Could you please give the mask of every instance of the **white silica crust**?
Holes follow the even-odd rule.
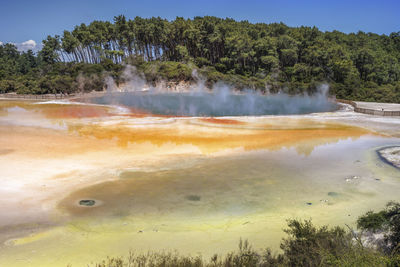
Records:
[[[389,162],[393,165],[398,168],[400,168],[400,146],[392,146],[394,147],[390,147],[379,150],[378,152],[382,158]]]

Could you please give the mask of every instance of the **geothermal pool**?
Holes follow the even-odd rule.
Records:
[[[317,224],[354,225],[356,217],[369,210],[382,208],[388,200],[399,200],[400,170],[380,159],[377,151],[383,148],[400,145],[400,119],[357,114],[343,107],[339,110],[309,114],[310,110],[301,115],[259,116],[235,116],[211,117],[190,106],[182,113],[176,108],[158,110],[123,102],[127,97],[116,100],[111,98],[90,99],[93,104],[70,102],[34,102],[0,101],[0,266],[84,266],[110,256],[126,256],[130,250],[141,251],[178,250],[181,254],[202,255],[207,258],[216,253],[222,254],[236,249],[239,239],[247,239],[257,249],[269,247],[277,250],[288,218],[312,219]]]
[[[257,93],[246,92],[239,94],[232,94],[228,88],[221,87],[211,92],[166,93],[164,92],[129,92],[111,93],[98,97],[83,99],[89,102],[97,104],[118,105],[122,105],[142,112],[160,115],[181,116],[234,116],[275,115],[304,114],[318,112],[324,112],[337,110],[338,106],[327,98],[325,93],[321,92],[311,96],[290,96],[286,94],[264,95]]]

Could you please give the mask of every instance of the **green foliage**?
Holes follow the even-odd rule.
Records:
[[[357,227],[362,230],[374,232],[379,231],[383,231],[385,234],[385,242],[388,249],[392,254],[396,254],[400,255],[400,203],[394,202],[389,202],[384,210],[377,212],[370,211],[363,215],[358,218],[357,223]]]
[[[210,61],[206,58],[202,57],[199,57],[195,58],[195,63],[198,67],[202,68],[200,67],[211,65]],[[224,66],[226,65],[219,63],[220,64]]]
[[[14,81],[10,80],[0,80],[0,93],[7,93],[16,91],[16,86]]]
[[[100,263],[99,263],[94,266],[99,267],[117,267],[132,266],[130,267],[138,266],[143,267],[147,266],[158,267],[199,267],[204,266],[203,261],[198,255],[198,257],[182,256],[176,253],[154,253],[140,254],[136,255],[131,252],[127,260],[120,258],[108,258]]]
[[[387,204],[386,213],[386,217],[388,221],[388,233],[386,237],[386,240],[389,246],[392,250],[392,253],[395,253],[400,254],[400,203],[395,202],[391,202]]]
[[[351,237],[343,228],[337,227],[330,229],[325,226],[318,228],[313,225],[310,220],[308,221],[288,220],[288,226],[289,228],[284,231],[288,234],[288,238],[284,239],[280,246],[289,265],[290,266],[319,266],[325,262],[328,256],[331,259],[336,259],[352,246],[351,241]]]
[[[249,85],[250,88],[265,90],[267,86],[274,89],[288,87],[290,92],[299,93],[309,90],[310,84],[317,82],[329,82],[333,92],[340,98],[369,101],[400,102],[400,32],[392,33],[388,36],[362,32],[346,34],[337,31],[321,32],[315,27],[289,27],[282,23],[264,24],[205,16],[186,19],[179,17],[172,21],[157,17],[129,19],[121,15],[115,17],[113,23],[106,21],[94,21],[87,25],[83,23],[77,26],[71,31],[64,31],[62,36],[48,36],[43,42],[43,49],[35,56],[31,51],[20,54],[12,44],[0,45],[0,80],[22,80],[18,77],[29,80],[58,75],[72,77],[76,86],[69,91],[82,90],[76,80],[80,73],[94,80],[103,78],[107,72],[118,81],[125,63],[136,66],[138,70],[142,71],[149,82],[165,79],[175,81],[182,80],[191,81],[190,74],[193,68],[205,69],[206,79],[209,84],[216,82],[220,79],[230,82],[239,89]],[[33,84],[25,83],[20,86],[6,87],[11,90],[29,91],[39,93],[46,91],[45,88],[36,88]],[[99,82],[95,82],[92,88],[87,85],[85,90],[101,88]]]
[[[192,70],[188,65],[177,62],[173,62],[169,61],[170,62],[160,62],[158,69],[156,71],[157,74],[163,78],[168,80],[179,81],[187,81],[192,79]]]
[[[381,230],[386,226],[388,222],[386,218],[386,214],[385,211],[382,211],[375,213],[372,211],[368,211],[367,213],[357,219],[357,228],[358,228],[362,230],[366,230],[371,231],[375,233],[377,230]]]
[[[56,62],[59,61],[59,57],[58,52],[61,48],[60,40],[58,34],[54,37],[48,36],[47,39],[43,40],[43,47],[41,51],[40,52],[41,59],[46,63],[51,64]]]

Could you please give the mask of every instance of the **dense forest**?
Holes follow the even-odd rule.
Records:
[[[117,83],[125,82],[122,74],[125,64],[134,65],[139,73],[143,74],[147,81],[154,84],[161,80],[174,81],[193,81],[192,70],[197,69],[200,74],[204,76],[209,86],[221,80],[240,90],[246,88],[275,92],[282,90],[292,94],[305,92],[312,93],[320,82],[328,82],[331,86],[331,93],[346,99],[371,101],[400,102],[400,32],[383,35],[362,32],[346,34],[338,31],[324,32],[315,27],[289,27],[282,23],[263,24],[212,17],[196,17],[192,19],[176,18],[173,22],[160,18],[145,18],[137,17],[132,20],[121,15],[114,18],[114,22],[102,21],[94,21],[88,25],[84,24],[78,25],[71,31],[64,31],[62,35],[48,36],[43,42],[43,49],[36,54],[31,51],[21,53],[11,44],[0,45],[0,92],[32,93],[36,94],[51,93],[70,93],[80,91],[102,90],[106,87],[104,78],[111,75]]]

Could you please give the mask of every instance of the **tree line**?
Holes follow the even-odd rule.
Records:
[[[45,70],[40,73],[45,75],[53,69],[82,67],[82,76],[86,68],[93,70],[93,66],[81,67],[85,65],[97,65],[98,76],[105,71],[110,72],[118,81],[122,64],[128,63],[136,65],[145,74],[146,78],[153,81],[158,79],[153,71],[160,71],[160,77],[177,80],[182,79],[191,79],[189,69],[197,68],[204,74],[210,83],[222,79],[240,87],[248,87],[264,90],[271,87],[274,92],[286,88],[290,94],[313,90],[318,82],[329,82],[332,86],[332,92],[343,98],[372,101],[400,101],[400,32],[383,35],[362,32],[346,34],[338,31],[324,32],[315,27],[290,27],[282,23],[253,23],[207,16],[188,19],[178,17],[172,21],[156,17],[127,19],[124,15],[114,17],[114,22],[104,21],[94,21],[87,25],[83,24],[78,25],[71,31],[65,30],[62,35],[48,36],[43,42],[43,47],[37,56],[36,65]],[[4,79],[3,71],[24,76],[28,70],[37,66],[27,64],[27,69],[11,69],[3,64],[4,53],[0,53],[0,79]],[[2,51],[10,51],[10,44],[0,46]],[[77,75],[73,70],[72,80],[76,81]],[[170,73],[163,73],[164,69],[169,69]],[[31,57],[23,52],[22,57]]]

